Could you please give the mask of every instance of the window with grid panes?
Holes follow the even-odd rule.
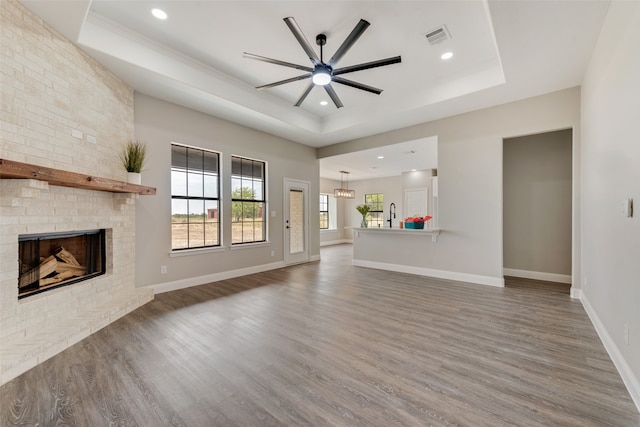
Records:
[[[368,220],[368,227],[380,227],[384,226],[384,202],[382,193],[373,193],[371,194],[365,194],[364,199],[365,197],[364,203],[370,207],[370,210],[367,216]]]
[[[232,156],[232,186],[231,190],[232,210],[232,244],[240,244],[262,242],[266,241],[266,197],[265,193],[266,183],[266,163],[262,161]]]
[[[319,207],[320,225],[320,229],[329,229],[329,194],[320,194]]]
[[[220,246],[219,156],[217,152],[175,144],[171,144],[171,250],[179,250]]]

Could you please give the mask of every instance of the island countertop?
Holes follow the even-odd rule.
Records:
[[[351,227],[354,232],[377,233],[392,233],[400,235],[425,236],[432,236],[432,241],[436,242],[441,230],[439,229],[410,229],[395,227],[392,228],[388,227],[369,227],[365,228],[361,227]]]

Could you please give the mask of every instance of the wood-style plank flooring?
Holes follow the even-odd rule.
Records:
[[[640,416],[580,303],[569,298],[567,286],[513,279],[505,289],[414,276],[351,266],[351,246],[323,247],[321,261],[157,295],[156,299],[0,388],[0,422],[2,426],[274,426],[448,426],[640,426]]]

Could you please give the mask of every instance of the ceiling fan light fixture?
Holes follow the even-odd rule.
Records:
[[[330,83],[331,81],[331,77],[330,73],[326,70],[317,70],[313,73],[312,80],[315,85],[319,85],[324,86]]]

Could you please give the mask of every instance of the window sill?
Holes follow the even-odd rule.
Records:
[[[268,241],[265,242],[249,243],[232,245],[228,248],[231,250],[238,250],[255,248],[262,247],[268,247],[272,244]]]
[[[185,256],[198,255],[210,253],[223,252],[227,250],[227,248],[223,246],[219,246],[215,247],[205,248],[187,249],[174,251],[173,250],[168,253],[171,258],[176,257],[181,257]]]

